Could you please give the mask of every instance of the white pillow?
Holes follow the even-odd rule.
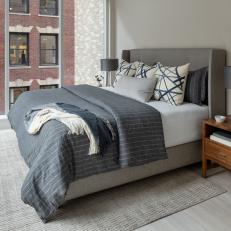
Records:
[[[138,61],[131,63],[126,62],[128,61],[123,60],[122,59],[118,69],[116,73],[116,78],[115,82],[117,82],[120,78],[125,76],[130,77],[134,77],[136,73],[137,68],[139,64],[139,62]]]
[[[137,68],[135,76],[137,78],[155,78],[155,74],[157,70],[157,65],[151,66],[145,64],[141,62],[140,62]]]
[[[165,101],[170,103],[173,105],[179,105],[183,103],[186,83],[189,67],[190,64],[183,65],[181,66],[171,67],[165,66],[160,63],[157,63],[157,70],[155,74],[155,75],[158,79],[155,89],[154,93],[154,97],[156,100]]]
[[[156,83],[157,79],[155,78],[139,78],[127,77],[123,77],[117,81],[117,83],[114,88],[114,92],[118,93],[118,94],[126,96],[142,102],[148,102],[153,95],[153,93]]]

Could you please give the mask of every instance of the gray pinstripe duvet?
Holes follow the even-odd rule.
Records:
[[[102,89],[86,85],[80,85],[51,90],[42,90],[23,93],[12,107],[8,115],[12,127],[16,132],[21,153],[29,168],[28,173],[22,187],[21,197],[24,202],[34,207],[41,219],[45,222],[54,214],[57,209],[64,201],[65,194],[70,183],[78,179],[92,175],[125,167],[140,165],[153,161],[167,158],[164,141],[161,117],[159,112],[154,108],[139,102]],[[108,148],[104,155],[88,155],[89,141],[86,135],[77,136],[69,133],[67,127],[58,121],[53,120],[46,123],[41,130],[38,135],[29,135],[26,130],[23,122],[25,114],[33,107],[49,103],[58,103],[68,103],[90,111],[99,117],[110,122],[117,134],[117,138]]]

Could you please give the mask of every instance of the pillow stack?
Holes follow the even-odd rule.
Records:
[[[131,63],[129,63],[124,60],[123,59],[118,70],[116,73],[116,80],[114,84],[115,92],[141,101],[146,102],[153,98],[159,101],[164,101],[173,105],[181,105],[184,101],[200,105],[207,103],[207,96],[208,92],[207,88],[208,82],[208,68],[206,67],[196,71],[189,72],[190,63],[180,66],[175,66],[173,67],[164,65],[159,62],[151,66],[138,61]]]

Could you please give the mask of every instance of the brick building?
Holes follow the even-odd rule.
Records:
[[[59,82],[59,43],[58,43],[60,34],[59,21],[59,9],[58,0],[9,0],[9,63],[10,67],[9,74],[9,103],[13,104],[17,98],[18,95],[24,91],[45,88],[53,88],[58,86]],[[74,4],[74,0],[67,0],[64,5],[64,42],[63,46],[64,56],[64,84],[74,84]],[[4,112],[4,74],[4,57],[2,57],[4,53],[4,30],[0,30],[0,70],[2,77],[0,80],[0,85],[1,89],[0,94],[0,111]],[[0,6],[0,18],[1,29],[4,24],[4,1],[1,1]]]

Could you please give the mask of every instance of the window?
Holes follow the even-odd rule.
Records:
[[[100,75],[100,64],[99,60],[105,57],[106,39],[106,22],[105,24],[106,17],[105,13],[107,9],[105,5],[107,1],[103,0],[98,0],[90,1],[91,3],[87,4],[87,11],[86,8],[86,0],[75,0],[76,4],[75,27],[75,81],[76,84],[84,84],[97,85],[97,81],[91,76]],[[65,51],[65,46],[69,46],[64,43],[64,49]]]
[[[11,66],[18,65],[29,65],[29,61],[28,56],[29,58],[28,41],[28,34],[26,33],[10,33],[10,64]]]
[[[29,13],[29,0],[10,0],[9,3],[9,11],[15,13]]]
[[[58,15],[58,0],[40,0],[40,14],[45,15]]]
[[[29,91],[29,87],[11,87],[10,90],[10,107],[15,103],[20,94],[21,94],[26,91]]]
[[[41,34],[40,37],[40,64],[43,65],[57,65],[58,63],[58,53],[57,49],[58,45],[58,36],[53,34]]]
[[[56,84],[52,85],[40,85],[40,89],[53,89],[58,88],[58,85]]]

